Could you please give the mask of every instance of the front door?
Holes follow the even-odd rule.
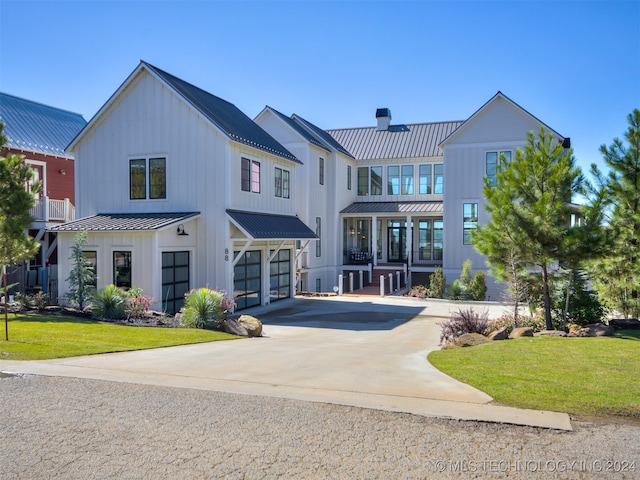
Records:
[[[388,240],[388,262],[404,262],[406,249],[406,227],[392,226],[388,228],[388,232],[387,236]]]

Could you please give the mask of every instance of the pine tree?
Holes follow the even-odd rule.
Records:
[[[524,267],[533,266],[540,268],[545,313],[546,329],[553,329],[551,314],[551,301],[549,289],[549,269],[562,258],[564,242],[569,226],[568,222],[571,212],[572,194],[580,188],[583,178],[570,149],[566,149],[541,127],[537,139],[530,131],[524,151],[517,149],[514,161],[499,165],[494,186],[485,181],[484,193],[491,221],[474,234],[474,244],[480,253],[486,254],[489,265],[506,276],[510,267],[508,259],[515,259],[516,271],[518,275]]]
[[[67,297],[71,304],[76,305],[83,310],[86,301],[90,299],[95,289],[94,286],[96,279],[95,271],[93,265],[86,257],[83,252],[87,242],[87,231],[77,233],[74,239],[74,243],[71,248],[71,256],[69,257],[72,267],[67,281],[69,286]]]
[[[626,144],[616,138],[609,147],[603,145],[599,148],[610,171],[603,183],[603,189],[610,216],[606,230],[607,243],[606,247],[607,255],[601,260],[594,262],[591,272],[600,295],[606,303],[620,310],[625,317],[631,316],[640,317],[640,110],[635,109],[628,116],[629,127],[625,135]],[[597,168],[593,164],[592,169],[597,172]]]

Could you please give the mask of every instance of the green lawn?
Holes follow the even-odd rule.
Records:
[[[493,342],[473,347],[434,351],[428,355],[428,360],[444,373],[481,390],[493,397],[495,402],[516,407],[565,412],[585,416],[620,416],[640,418],[640,330],[618,332],[614,337],[576,338],[536,337]]]
[[[1,323],[0,340],[0,360],[37,360],[103,353],[153,348],[240,338],[223,332],[197,329],[152,327],[137,327],[97,322],[90,320],[71,317],[33,314],[9,316],[9,341],[5,341],[4,318]]]

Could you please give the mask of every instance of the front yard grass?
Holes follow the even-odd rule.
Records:
[[[616,333],[614,337],[602,337],[588,338],[526,337],[505,341],[497,341],[473,347],[433,351],[428,356],[428,360],[436,367],[448,375],[489,394],[496,403],[522,408],[564,412],[575,415],[604,417],[617,416],[640,418],[640,331],[627,330]]]
[[[136,350],[240,338],[223,332],[198,329],[154,327],[139,327],[105,323],[73,317],[32,314],[20,314],[8,317],[9,341],[5,341],[4,322],[3,318],[0,333],[0,360],[40,360],[92,354]]]

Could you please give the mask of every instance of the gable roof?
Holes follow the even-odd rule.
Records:
[[[4,132],[8,139],[6,147],[73,158],[71,154],[65,152],[65,148],[69,143],[87,123],[82,115],[3,93],[0,93],[0,121],[5,122]]]
[[[348,156],[353,158],[353,156],[348,149],[345,149],[343,145],[339,142],[326,131],[323,130],[298,115],[292,115],[293,120],[298,122],[306,128],[319,139],[326,144],[331,148],[340,152]]]
[[[67,232],[94,231],[140,231],[157,230],[198,216],[200,212],[187,212],[185,213],[110,213],[99,214],[92,216],[62,224],[49,228],[48,231]]]
[[[315,136],[292,118],[287,116],[270,106],[266,106],[264,109],[270,111],[274,114],[291,128],[305,140],[313,144],[322,149],[329,151],[328,147],[317,140]]]
[[[533,121],[544,127],[549,132],[559,137],[563,142],[565,138],[529,112],[516,103],[500,91],[499,91],[476,111],[457,129],[440,142],[439,146],[443,146],[448,143],[457,136],[478,117],[491,106],[490,105],[500,98],[505,101],[513,108],[518,110]]]
[[[80,134],[68,145],[72,147],[84,133],[108,107],[118,95],[132,80],[143,69],[164,83],[230,139],[239,143],[250,146],[297,163],[301,163],[296,157],[233,104],[207,92],[142,60],[138,66],[94,117]]]
[[[386,130],[379,130],[375,127],[352,128],[327,130],[327,133],[346,149],[358,160],[378,160],[394,158],[412,158],[442,156],[442,153],[438,147],[441,142],[461,125],[464,121],[450,121],[446,122],[392,125]]]

